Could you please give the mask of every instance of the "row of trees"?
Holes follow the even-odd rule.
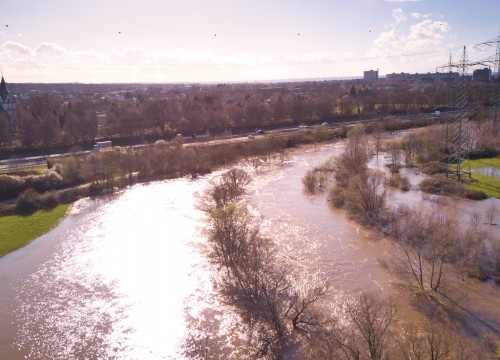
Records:
[[[23,145],[41,145],[66,144],[92,141],[98,137],[117,138],[155,136],[173,136],[178,133],[189,135],[210,133],[219,134],[225,131],[250,131],[257,128],[326,121],[342,121],[351,117],[383,116],[391,114],[413,114],[445,106],[447,88],[445,82],[436,82],[429,87],[417,82],[402,82],[388,86],[384,83],[307,82],[269,87],[264,85],[205,86],[186,88],[181,91],[177,88],[153,91],[135,90],[119,101],[111,101],[104,97],[90,97],[85,94],[77,94],[71,101],[58,94],[38,93],[18,102],[18,112],[19,128],[10,128],[3,118],[5,114],[0,114],[0,145],[17,140]],[[488,90],[474,90],[470,103],[481,106],[489,104]]]
[[[270,136],[260,137],[246,141],[184,145],[182,137],[177,137],[171,141],[158,140],[155,144],[141,147],[120,147],[83,154],[79,153],[57,158],[47,158],[48,169],[41,171],[12,170],[12,172],[0,174],[0,200],[13,200],[22,195],[19,200],[17,210],[25,212],[73,201],[79,198],[113,192],[117,189],[141,182],[186,176],[194,178],[201,174],[205,174],[220,166],[229,164],[238,160],[245,161],[256,170],[265,165],[274,162],[282,163],[286,158],[284,149],[300,144],[328,140],[339,137],[339,130],[323,128],[317,132],[298,132],[285,136],[274,137]],[[4,204],[0,209],[0,215],[16,213],[16,207]],[[30,204],[25,207],[27,198]]]

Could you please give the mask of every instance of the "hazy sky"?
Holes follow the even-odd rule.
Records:
[[[500,0],[266,0],[133,0],[4,0],[0,6],[0,73],[10,82],[207,82],[362,76],[363,70],[378,69],[381,75],[394,72],[434,72],[438,66],[447,64],[451,52],[454,60],[459,60],[462,47],[466,44],[469,60],[481,60],[494,54],[495,46],[473,46],[496,38],[500,31]]]

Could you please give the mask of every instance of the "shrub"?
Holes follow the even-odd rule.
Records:
[[[313,193],[317,190],[318,186],[318,178],[315,170],[308,170],[304,176],[302,180],[304,187],[308,192]]]
[[[54,168],[53,167],[56,163],[56,159],[48,157],[46,159],[47,164],[47,168],[50,169]]]
[[[410,190],[410,186],[408,178],[399,174],[393,174],[388,180],[388,185],[394,188],[398,188],[403,191],[408,191]]]
[[[50,190],[59,188],[62,186],[63,180],[61,176],[56,172],[52,170],[47,170],[41,175],[30,175],[25,177],[26,187],[30,188],[34,188],[37,192],[44,192]]]
[[[22,191],[26,189],[25,181],[22,177],[15,175],[8,175],[0,174],[0,200],[11,199],[16,198]]]
[[[157,147],[163,147],[168,146],[168,142],[162,139],[158,140],[153,144]]]
[[[100,184],[96,182],[93,182],[88,188],[88,192],[89,196],[97,196],[103,194],[104,190],[103,186]]]
[[[332,205],[336,208],[341,208],[345,205],[346,189],[343,187],[337,185],[333,187],[332,187],[330,191],[329,192],[328,198]]]
[[[432,161],[428,163],[427,163],[422,166],[422,172],[429,175],[440,174],[444,174],[447,172],[448,168],[446,164],[438,161]]]
[[[53,192],[50,192],[39,197],[39,206],[42,208],[47,209],[51,209],[56,207],[59,203],[57,194]]]
[[[389,169],[392,174],[397,174],[401,168],[402,167],[401,164],[397,163],[392,163],[388,165],[387,165]]]
[[[482,200],[487,198],[486,194],[480,191],[465,188],[462,183],[451,179],[441,175],[426,179],[421,182],[419,186],[421,190],[428,193],[440,195],[455,196],[464,197],[473,200]]]
[[[39,208],[40,204],[40,197],[37,191],[33,188],[29,188],[22,192],[18,197],[16,201],[16,207],[19,212],[24,213],[29,213],[33,212]]]
[[[464,189],[464,197],[471,200],[483,200],[488,198],[488,196],[483,192],[478,190],[468,189]]]

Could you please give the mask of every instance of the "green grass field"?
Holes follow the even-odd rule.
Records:
[[[46,170],[47,170],[47,166],[46,165],[42,165],[40,166],[36,166],[19,168],[10,170],[0,170],[0,174],[14,174],[18,172],[32,172],[36,173],[41,174]]]
[[[11,252],[24,246],[34,239],[44,234],[54,227],[65,215],[69,205],[64,204],[50,210],[41,210],[26,216],[16,215],[0,217],[0,258]]]
[[[481,191],[490,197],[500,198],[500,179],[482,174],[477,173],[473,171],[472,176],[473,179],[478,180],[471,184],[467,185],[468,188]],[[489,158],[474,160],[470,160],[469,162],[471,170],[483,168],[493,168],[500,169],[500,156],[493,158]]]

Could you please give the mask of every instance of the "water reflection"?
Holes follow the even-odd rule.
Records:
[[[488,168],[481,168],[473,170],[474,172],[497,178],[500,178],[500,169],[491,167],[486,167]]]
[[[198,196],[206,187],[209,179],[202,178],[195,181],[182,179],[135,186],[112,199],[104,201],[83,200],[73,206],[71,214],[56,230],[18,251],[0,260],[0,350],[5,359],[30,358],[34,359],[101,358],[132,359],[182,358],[181,344],[186,337],[194,350],[209,347],[223,349],[238,341],[238,334],[230,331],[238,325],[228,310],[221,306],[213,295],[208,267],[202,253],[204,242],[202,231],[205,214],[197,209]],[[247,168],[254,178],[249,188],[248,201],[264,235],[273,239],[283,254],[303,272],[317,274],[337,291],[330,300],[337,301],[367,290],[387,292],[397,297],[399,288],[392,286],[397,279],[380,264],[393,255],[391,242],[372,234],[349,221],[343,212],[328,208],[325,194],[307,195],[303,193],[301,180],[305,172],[341,150],[341,144],[330,144],[291,151],[286,162],[259,169]],[[498,287],[485,290],[483,284],[473,283],[473,294],[463,303],[497,327],[500,298]],[[421,200],[421,194],[414,190],[406,193],[395,191],[390,204],[413,203]],[[478,203],[464,202],[460,205],[466,214],[496,201]],[[407,169],[412,186],[418,184],[421,175]],[[382,154],[378,161],[373,160],[370,165],[384,170],[384,159]],[[405,317],[416,316],[408,305],[403,311]]]
[[[90,212],[83,211],[75,225],[65,234],[55,255],[19,285],[17,296],[18,308],[16,321],[19,325],[17,346],[27,358],[135,358],[140,359],[179,358],[179,343],[185,335],[186,324],[184,314],[185,302],[189,294],[206,291],[206,272],[199,267],[203,260],[190,244],[200,240],[199,224],[203,223],[203,214],[195,208],[195,193],[201,189],[203,182],[190,182],[185,179],[171,182],[137,186],[110,201],[102,202]]]

